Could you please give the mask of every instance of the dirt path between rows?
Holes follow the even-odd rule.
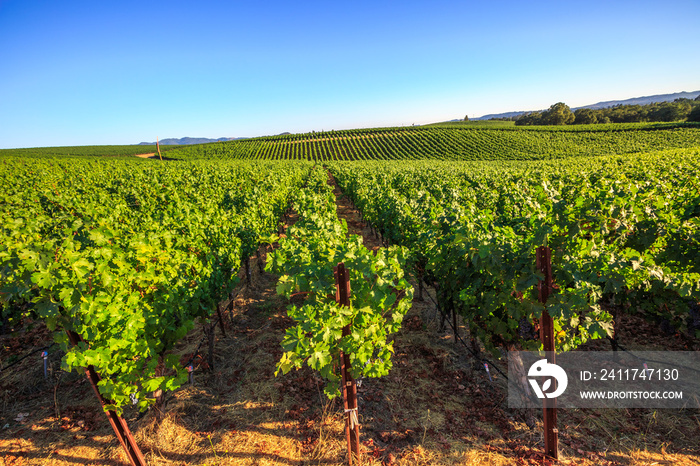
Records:
[[[174,158],[168,157],[164,155],[159,155],[156,153],[147,153],[145,154],[137,154],[133,156],[141,158],[160,160],[167,161],[179,160]]]
[[[337,211],[338,218],[346,221],[348,228],[348,233],[362,236],[364,245],[368,250],[374,251],[383,246],[381,239],[373,233],[371,227],[362,221],[361,215],[350,200],[343,193],[330,172],[329,173],[329,183],[333,188],[336,199]]]

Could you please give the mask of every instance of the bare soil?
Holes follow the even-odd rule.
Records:
[[[148,153],[146,154],[138,154],[134,155],[135,157],[153,159],[167,161],[179,160],[178,159],[165,156],[165,155],[160,156],[156,153]]]

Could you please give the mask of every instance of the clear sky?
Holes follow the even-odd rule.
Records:
[[[0,0],[0,148],[100,144],[129,144],[171,137],[248,137],[289,132],[419,124],[507,111],[544,109],[561,100],[572,107],[603,101],[700,89],[700,1],[495,1],[312,2],[308,1],[229,2],[199,1],[64,1]]]

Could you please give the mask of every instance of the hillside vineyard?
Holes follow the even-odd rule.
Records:
[[[329,161],[430,159],[443,160],[544,160],[577,156],[591,156],[639,153],[669,148],[684,148],[700,146],[700,126],[691,124],[620,124],[614,125],[584,125],[573,127],[517,128],[506,125],[463,127],[455,125],[367,129],[287,135],[183,147],[167,152],[170,157],[232,159],[298,160]]]

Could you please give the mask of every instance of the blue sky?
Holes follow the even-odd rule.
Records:
[[[543,109],[560,100],[573,107],[601,101],[700,89],[700,5],[699,1],[561,2],[514,1],[412,2],[215,2],[207,1],[129,2],[0,0],[0,148],[100,144],[129,144],[169,137],[236,137],[363,127],[420,124],[508,111]]]

